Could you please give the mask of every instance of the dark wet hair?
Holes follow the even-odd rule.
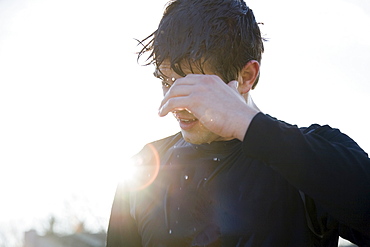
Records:
[[[173,70],[180,75],[185,76],[181,66],[183,64],[187,64],[191,69],[195,66],[203,72],[205,62],[226,82],[237,79],[238,72],[251,60],[256,60],[261,63],[261,57],[264,50],[263,41],[258,24],[251,9],[247,7],[243,0],[175,0],[168,3],[163,16],[156,31],[140,42],[143,46],[142,50],[138,53],[138,59],[145,54],[149,56],[146,58],[147,64],[153,64],[158,68],[162,64],[164,60],[168,59]],[[258,77],[253,87],[254,88],[258,81]]]

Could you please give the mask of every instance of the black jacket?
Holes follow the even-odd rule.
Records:
[[[365,152],[350,138],[336,129],[326,126],[313,125],[308,128],[300,128],[284,123],[261,113],[253,119],[243,142],[236,140],[208,144],[196,145],[185,142],[179,134],[147,145],[135,158],[140,172],[130,183],[124,183],[118,187],[113,205],[108,231],[107,247],[132,246],[317,246],[337,246],[339,236],[349,240],[359,246],[370,246],[370,160]]]

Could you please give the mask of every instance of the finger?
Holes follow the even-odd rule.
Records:
[[[184,84],[186,85],[173,84],[166,94],[162,100],[159,108],[161,108],[169,99],[177,97],[187,96],[191,94],[192,90],[191,85]]]
[[[191,85],[185,85],[173,84],[167,92],[164,97],[162,101],[165,101],[170,98],[174,97],[185,96],[191,94],[192,90],[193,90]]]
[[[189,97],[185,96],[178,96],[180,97],[176,97],[168,99],[160,108],[158,114],[160,117],[164,117],[165,116],[169,113],[174,111],[178,111],[185,110],[191,111],[191,106],[189,106]]]

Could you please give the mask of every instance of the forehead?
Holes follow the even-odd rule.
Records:
[[[185,75],[182,76],[184,76],[187,74],[215,74],[208,64],[204,63],[201,65],[195,63],[193,64],[185,63],[181,63],[180,66]],[[169,61],[165,60],[156,68],[154,74],[157,75],[163,75],[167,77],[180,76],[173,70]]]

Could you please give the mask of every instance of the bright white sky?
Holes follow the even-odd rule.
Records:
[[[65,210],[65,201],[78,198],[89,203],[91,212],[105,223],[108,217],[120,166],[147,142],[170,135],[178,130],[176,122],[170,117],[162,119],[156,116],[161,97],[160,82],[152,76],[153,67],[142,67],[136,64],[136,38],[142,39],[154,31],[164,8],[165,0],[147,0],[126,2],[115,0],[100,1],[96,0],[1,0],[0,5],[0,165],[2,169],[0,183],[1,206],[0,215],[0,231],[15,222],[24,222],[23,226],[29,228],[52,214],[59,215]],[[260,83],[252,94],[255,101],[262,111],[287,122],[301,126],[306,126],[312,123],[327,124],[340,129],[354,139],[369,153],[370,147],[368,128],[370,121],[368,114],[370,86],[370,2],[362,0],[317,0],[305,1],[283,0],[252,0],[247,3],[253,10],[259,22],[263,22],[262,31],[269,40],[265,45]],[[79,205],[74,208],[81,211],[81,219],[87,217]]]

